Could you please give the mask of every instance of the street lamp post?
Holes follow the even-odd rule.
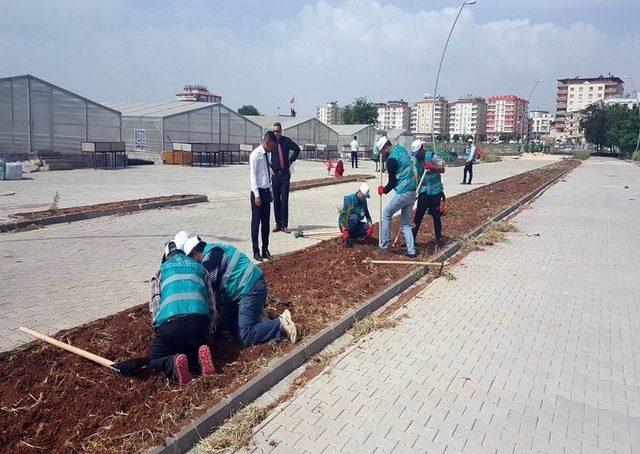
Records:
[[[473,5],[477,2],[474,0],[466,0],[468,1],[463,1],[460,7],[449,32],[439,63],[438,69],[437,71],[433,93],[431,124],[432,133],[431,133],[433,149],[434,154],[436,152],[435,119],[435,104],[437,96],[437,92],[439,80],[444,58],[454,29],[457,22],[465,6]]]
[[[635,92],[636,92],[636,96],[638,109],[640,115],[640,91],[637,90],[633,79],[629,76],[628,76],[624,78],[630,80]],[[640,146],[640,129],[639,127],[637,143],[635,150],[632,156],[632,159],[635,159],[637,157],[639,148]]]
[[[527,116],[526,115],[526,110],[529,104],[534,91],[538,84],[544,81],[545,80],[541,78],[536,81],[531,90],[527,99],[521,123],[521,137],[520,152],[523,152],[524,142],[524,123]],[[528,135],[527,138],[528,140]]]

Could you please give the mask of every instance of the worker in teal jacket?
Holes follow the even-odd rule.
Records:
[[[342,239],[347,246],[351,246],[356,241],[361,241],[372,235],[373,231],[372,219],[367,206],[367,199],[370,198],[370,189],[367,183],[363,182],[356,193],[345,196],[343,202],[343,206],[339,216],[338,223],[340,229],[342,233]]]
[[[206,271],[200,263],[185,255],[183,251],[177,248],[173,240],[166,244],[162,264],[156,278],[152,279],[152,289],[156,290],[152,296],[150,306],[155,334],[148,354],[150,368],[164,372],[167,377],[174,379],[181,385],[190,381],[192,373],[200,372],[205,376],[214,372],[210,349],[206,344],[211,313],[205,281]]]
[[[415,158],[415,162],[416,174],[418,181],[422,180],[422,184],[419,189],[418,201],[414,219],[413,232],[414,240],[417,239],[418,232],[425,213],[427,212],[433,217],[435,238],[439,243],[442,239],[442,227],[441,216],[444,209],[444,202],[445,198],[442,181],[441,174],[445,172],[445,167],[444,160],[439,157],[435,152],[426,150],[426,144],[421,140],[418,139],[412,142],[412,154]]]
[[[417,185],[412,159],[404,147],[397,145],[392,148],[391,142],[385,137],[381,137],[376,144],[382,155],[383,162],[385,162],[389,178],[387,186],[378,186],[378,192],[380,196],[395,190],[395,195],[383,210],[382,217],[382,236],[380,246],[380,251],[386,251],[389,243],[391,221],[394,214],[400,210],[401,218],[402,231],[405,237],[407,250],[406,255],[412,258],[417,256],[411,226],[411,216],[415,199],[415,192]]]
[[[208,292],[215,296],[214,317],[228,323],[217,323],[222,329],[231,328],[236,331],[240,344],[245,347],[274,340],[279,343],[283,332],[293,344],[297,340],[297,331],[289,310],[285,310],[277,319],[269,319],[264,308],[267,296],[267,288],[262,271],[251,262],[250,258],[241,252],[234,246],[220,242],[206,243],[199,236],[194,236],[185,241],[184,251],[203,266],[207,274],[206,279]]]

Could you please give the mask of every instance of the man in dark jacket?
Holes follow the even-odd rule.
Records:
[[[287,137],[282,135],[282,126],[280,122],[276,122],[273,127],[273,131],[276,135],[277,143],[272,153],[271,166],[273,173],[272,185],[274,201],[274,213],[276,225],[272,232],[282,231],[288,234],[288,202],[290,186],[290,166],[298,157],[300,152],[300,148],[294,141]]]
[[[372,219],[367,206],[367,200],[370,196],[370,189],[367,183],[362,183],[359,189],[356,193],[345,196],[343,202],[343,206],[339,218],[339,225],[345,245],[350,246],[356,241],[361,241],[372,235],[373,231]]]

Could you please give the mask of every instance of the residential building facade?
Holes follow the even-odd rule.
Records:
[[[529,119],[531,134],[530,132],[530,137],[535,138],[539,138],[542,136],[549,135],[551,131],[551,125],[554,119],[550,112],[543,110],[533,110],[529,112]]]
[[[452,139],[454,135],[472,135],[476,138],[482,138],[486,136],[487,108],[487,104],[485,98],[474,96],[467,96],[456,101],[450,104],[448,108],[449,112],[449,134]]]
[[[190,85],[185,85],[182,92],[175,95],[176,100],[180,101],[197,102],[208,102],[219,103],[222,101],[222,97],[209,91],[207,86],[198,84],[194,84]]]
[[[379,128],[387,130],[400,129],[410,129],[410,124],[411,108],[407,102],[403,100],[397,101],[389,101],[386,103],[378,106],[378,124]]]
[[[583,134],[579,127],[580,121],[580,112],[593,103],[602,102],[609,98],[622,96],[624,89],[624,82],[618,77],[610,75],[588,78],[558,79],[556,100],[557,104],[554,126],[554,132],[558,139],[579,142],[583,141]]]
[[[638,98],[635,96],[628,95],[624,97],[614,97],[605,99],[604,104],[607,105],[623,105],[630,109],[631,109],[635,106],[639,105]]]
[[[324,105],[316,107],[316,118],[322,122],[329,125],[339,125],[343,124],[343,116],[344,108],[340,107],[336,101],[331,101]]]
[[[448,134],[448,102],[446,98],[442,97],[426,97],[414,104],[411,109],[411,132],[418,137],[423,138],[432,133],[439,134],[443,133]]]
[[[488,98],[487,117],[487,140],[494,140],[503,134],[517,135],[521,138],[528,135],[528,125],[529,125],[527,112],[528,108],[528,101],[513,94],[493,96]]]

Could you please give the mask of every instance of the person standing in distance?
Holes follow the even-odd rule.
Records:
[[[350,144],[351,158],[351,168],[358,168],[358,150],[359,144],[357,140],[357,136],[353,136],[353,139]]]
[[[251,192],[250,197],[252,214],[251,215],[251,235],[253,247],[253,257],[256,261],[260,261],[272,258],[269,249],[269,230],[271,195],[271,174],[269,158],[276,145],[276,136],[272,131],[268,131],[264,136],[261,144],[252,151],[249,158]],[[258,235],[260,229],[261,230],[262,244],[262,250],[259,246]]]
[[[473,138],[468,138],[468,145],[465,150],[466,156],[466,162],[464,167],[463,176],[463,182],[460,184],[471,184],[472,179],[473,175],[473,165],[475,157],[476,149]],[[467,174],[469,175],[467,183]]]
[[[274,215],[276,225],[272,232],[281,231],[285,233],[289,233],[288,226],[288,204],[290,185],[290,165],[298,158],[300,151],[299,146],[292,140],[288,137],[282,135],[282,126],[280,122],[275,122],[273,128],[273,132],[276,138],[276,145],[274,151],[274,155],[271,161],[271,166],[273,174]]]

